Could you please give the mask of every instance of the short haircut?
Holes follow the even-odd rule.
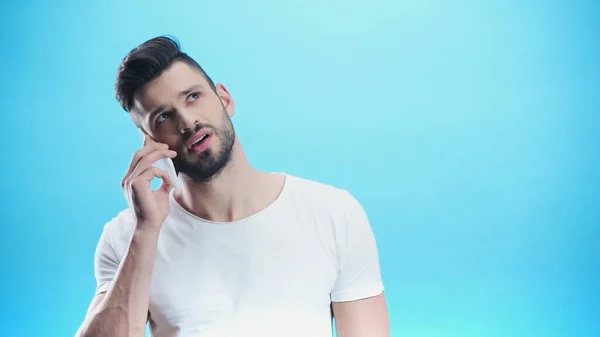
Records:
[[[179,43],[176,38],[168,36],[159,36],[147,41],[130,51],[120,64],[117,73],[115,85],[115,95],[121,106],[125,111],[130,112],[133,105],[133,98],[137,90],[158,77],[171,65],[176,61],[181,61],[200,70],[213,90],[215,90],[215,84],[198,63],[192,58],[182,51]]]

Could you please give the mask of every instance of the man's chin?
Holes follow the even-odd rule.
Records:
[[[176,170],[180,174],[186,175],[190,180],[197,182],[208,182],[218,175],[228,164],[230,159],[230,152],[227,156],[215,154],[211,149],[207,149],[207,150],[197,154],[193,153],[181,153],[173,159],[173,162]]]
[[[183,154],[179,153],[176,157],[172,159],[173,162],[176,169],[189,170],[194,170],[198,168],[202,168],[202,166],[206,166],[207,162],[212,160],[210,154],[203,154],[205,153],[194,155],[196,154],[191,154],[187,153]]]
[[[175,168],[178,174],[182,174],[187,176],[193,180],[198,181],[203,181],[211,179],[219,170],[213,162],[209,159],[204,161],[188,161],[184,162],[174,163]]]

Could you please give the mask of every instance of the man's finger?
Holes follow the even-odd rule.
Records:
[[[149,135],[145,134],[144,135],[143,142],[143,146],[145,146],[152,143],[153,141],[151,137]]]
[[[152,153],[157,151],[165,153],[165,157],[173,158],[176,154],[176,152],[168,150],[168,146],[165,144],[154,142],[148,146],[144,146],[141,150],[136,151],[131,161],[127,171],[121,182],[122,188],[124,185],[124,183],[127,179],[133,172],[135,168],[139,165],[139,163],[143,158]],[[156,160],[160,158],[159,156]]]
[[[157,150],[150,153],[146,155],[138,161],[136,167],[132,170],[131,175],[137,175],[136,171],[139,172],[143,171],[152,166],[154,162],[155,162],[162,158],[174,158],[178,154],[174,151],[166,149],[160,149],[162,150]]]

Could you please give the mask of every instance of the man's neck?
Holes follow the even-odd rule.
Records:
[[[199,217],[210,221],[221,222],[230,222],[242,219],[259,212],[275,200],[283,184],[283,180],[273,175],[258,171],[251,167],[240,146],[236,143],[233,151],[231,160],[219,175],[207,183],[198,183],[187,180],[183,176],[181,189],[175,192],[175,199],[187,211]]]

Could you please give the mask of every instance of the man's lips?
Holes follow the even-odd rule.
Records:
[[[195,134],[186,142],[186,146],[188,150],[192,149],[194,144],[201,139],[204,140],[210,136],[210,134],[207,129],[206,131],[200,131]]]

